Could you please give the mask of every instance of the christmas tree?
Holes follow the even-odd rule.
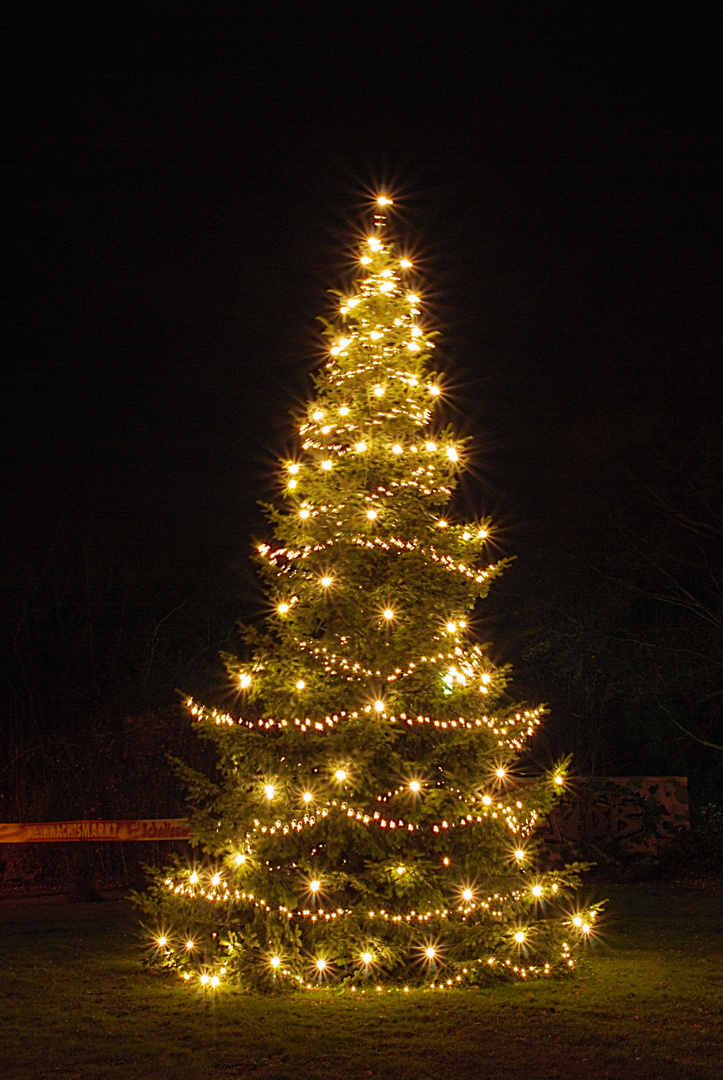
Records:
[[[227,979],[250,988],[339,984],[456,985],[571,971],[596,910],[575,911],[569,899],[579,868],[537,869],[534,831],[564,786],[565,763],[535,778],[514,776],[516,758],[540,722],[542,710],[511,703],[506,688],[510,671],[494,665],[475,632],[475,608],[505,565],[490,561],[490,521],[458,521],[451,500],[469,448],[439,418],[445,395],[443,378],[431,367],[434,334],[424,324],[422,300],[410,280],[411,264],[387,242],[380,218],[360,248],[360,277],[340,300],[336,323],[324,322],[329,361],[314,376],[314,393],[300,422],[298,453],[281,463],[279,501],[265,508],[274,534],[254,552],[270,604],[265,631],[248,631],[249,658],[225,657],[240,698],[233,714],[188,699],[187,707],[218,750],[218,784],[190,773],[194,841],[204,853],[200,862],[161,873],[141,903],[154,917],[155,960],[208,987]]]

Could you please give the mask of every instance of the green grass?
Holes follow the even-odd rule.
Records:
[[[142,973],[132,908],[122,899],[99,904],[69,904],[57,899],[0,901],[0,1076],[5,1080],[51,1077],[80,1080],[105,1077],[182,1080],[280,1080],[345,1078],[411,1080],[510,1080],[560,1078],[671,1080],[723,1078],[723,895],[672,895],[659,889],[607,889],[611,898],[585,972],[575,980],[467,991],[351,994],[334,992],[271,1000],[226,992],[201,997],[173,978]]]

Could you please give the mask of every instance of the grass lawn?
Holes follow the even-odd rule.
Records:
[[[249,997],[226,991],[201,997],[173,978],[143,974],[134,929],[135,912],[126,901],[114,898],[98,904],[69,904],[58,898],[0,900],[0,1077],[4,1080],[57,1077],[69,1080],[100,1078],[194,1080],[237,1078],[280,1080],[346,1078],[408,1080],[495,1080],[603,1078],[607,1080],[706,1080],[723,1077],[723,895],[677,895],[658,888],[605,889],[610,899],[586,971],[576,980],[467,991],[392,993],[316,993],[279,1000]]]

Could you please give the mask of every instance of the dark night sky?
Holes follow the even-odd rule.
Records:
[[[480,442],[481,501],[515,528],[550,522],[572,488],[578,500],[592,499],[571,448],[606,431],[632,428],[654,401],[688,378],[698,356],[713,356],[719,338],[721,198],[716,38],[701,8],[687,8],[662,26],[658,5],[541,5],[523,7],[490,4],[482,27],[439,30],[306,33],[250,37],[226,24],[179,18],[135,25],[111,19],[83,29],[28,30],[12,44],[12,106],[5,166],[14,185],[8,261],[13,313],[5,332],[9,502],[18,536],[29,535],[64,505],[81,520],[90,513],[110,532],[140,520],[172,558],[203,536],[212,560],[242,559],[273,459],[289,435],[288,413],[320,351],[315,315],[329,313],[328,289],[349,280],[349,253],[374,184],[386,182],[398,200],[392,230],[414,251],[432,320],[442,332],[439,353],[457,388],[457,405]]]

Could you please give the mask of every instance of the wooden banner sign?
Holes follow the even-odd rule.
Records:
[[[80,821],[37,823],[0,823],[0,843],[56,842],[79,841],[126,841],[175,840],[188,839],[190,835],[188,820],[182,819],[135,819],[115,821]]]

